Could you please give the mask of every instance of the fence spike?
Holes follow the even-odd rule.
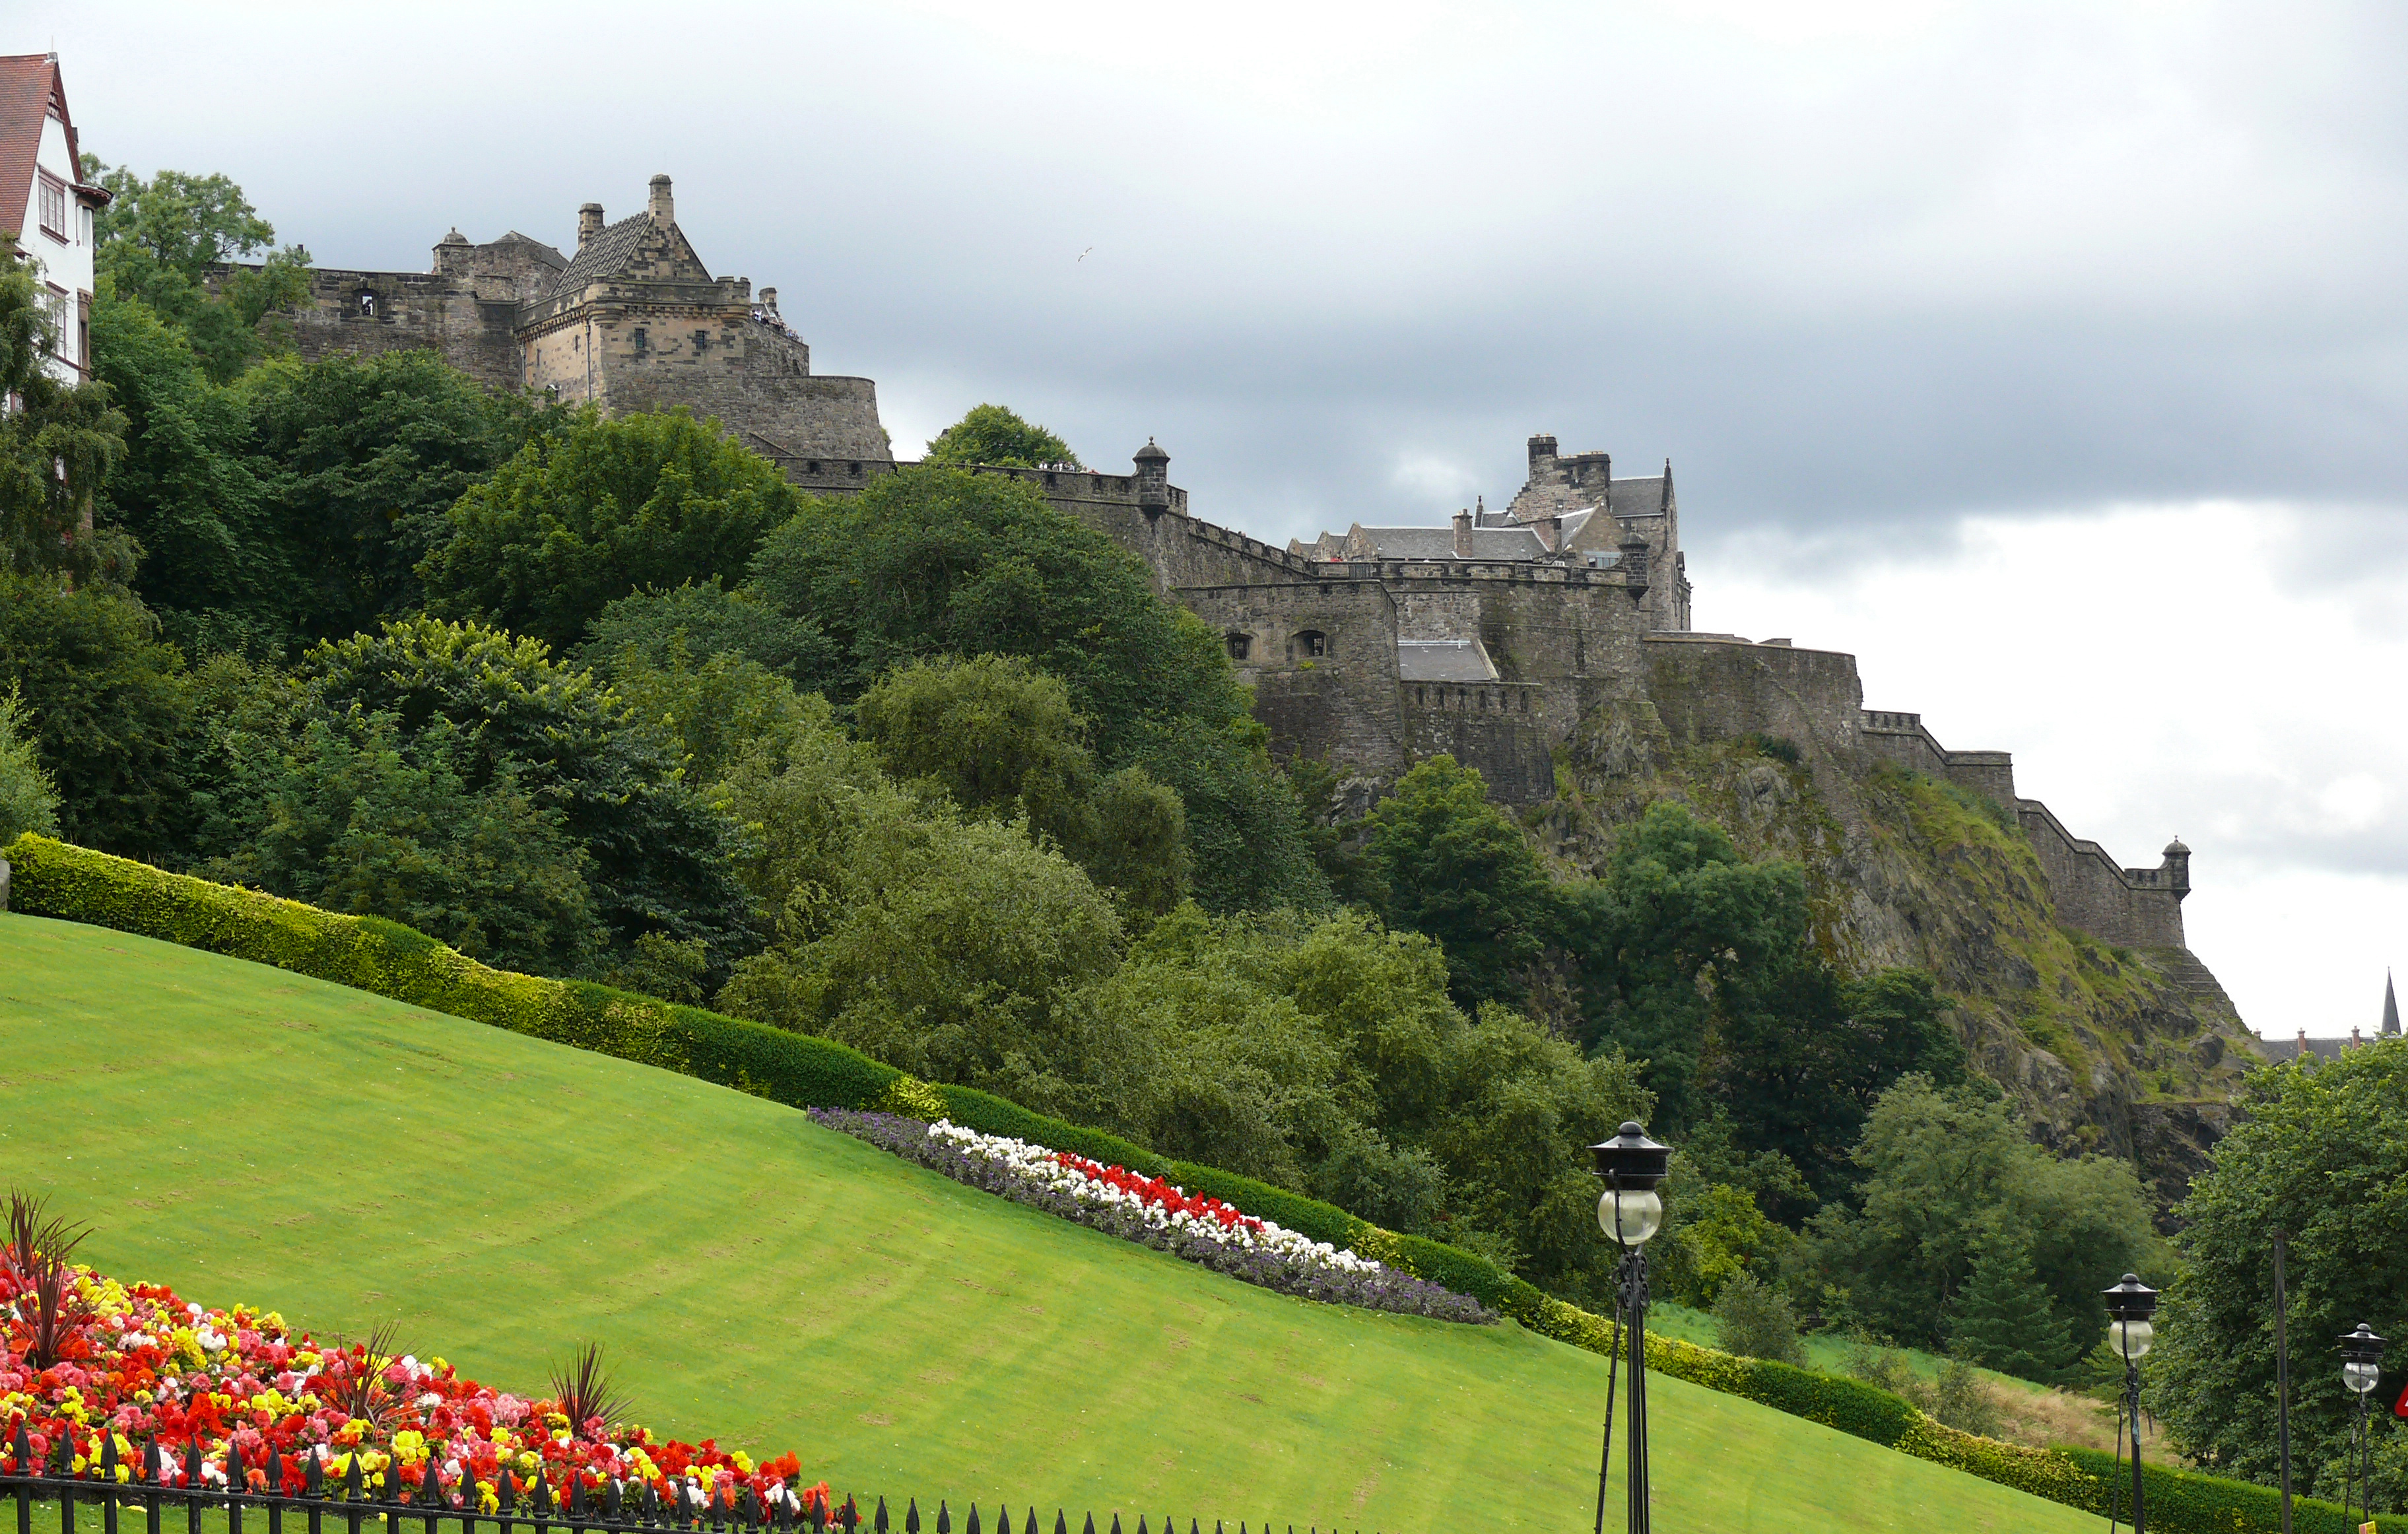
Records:
[[[905,1520],[906,1534],[920,1534],[921,1523],[916,1507],[916,1498],[912,1497],[910,1500]]]
[[[889,1534],[889,1513],[882,1493],[879,1499],[874,1521],[874,1528],[877,1534]]]
[[[839,1515],[839,1521],[849,1532],[858,1527],[861,1518],[854,1498],[850,1492]]]
[[[497,1490],[497,1513],[506,1518],[515,1511],[516,1501],[516,1487],[514,1475],[505,1466],[501,1470]]]
[[[322,1498],[324,1494],[323,1478],[323,1462],[313,1448],[307,1455],[305,1463],[304,1481],[305,1495],[313,1498]]]
[[[936,1525],[936,1534],[953,1534],[949,1510],[944,1499],[940,1497],[940,1504]]]
[[[1025,1516],[1025,1534],[1038,1534],[1037,1516],[1033,1503],[1028,1507]]]
[[[974,1501],[969,1507],[965,1534],[981,1534],[982,1526],[977,1505]]]
[[[1083,1534],[1097,1534],[1091,1512],[1085,1513]]]
[[[16,1473],[21,1476],[30,1476],[36,1473],[33,1452],[29,1434],[25,1422],[21,1419],[18,1428],[13,1453]]]
[[[1068,1534],[1067,1521],[1062,1510],[1057,1505],[1057,1516],[1054,1527],[1054,1534]]]

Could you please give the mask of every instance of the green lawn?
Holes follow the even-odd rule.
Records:
[[[277,971],[93,927],[0,915],[0,1182],[35,1185],[97,1227],[85,1259],[216,1303],[254,1302],[326,1333],[399,1318],[407,1345],[504,1387],[541,1389],[547,1359],[588,1337],[605,1341],[641,1418],[660,1430],[799,1454],[841,1491],[980,1502],[1123,1512],[1321,1527],[1585,1527],[1592,1513],[1605,1360],[1511,1326],[1471,1327],[1317,1306],[1275,1296],[945,1182],[761,1099]],[[1651,1381],[1658,1527],[1666,1530],[2088,1529],[2095,1520],[1730,1398],[1660,1377]]]

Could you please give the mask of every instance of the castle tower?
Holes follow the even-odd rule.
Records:
[[[1167,471],[1169,455],[1150,437],[1148,443],[1132,456],[1136,471],[1139,508],[1151,519],[1168,509],[1170,505]]]
[[[2189,868],[2190,850],[2177,836],[2164,850],[2164,862],[2161,867],[2167,875],[2167,883],[2179,900],[2186,896],[2190,887]]]

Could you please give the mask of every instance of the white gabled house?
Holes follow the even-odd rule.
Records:
[[[109,194],[82,180],[77,135],[68,110],[57,54],[0,55],[0,235],[11,237],[49,294],[58,339],[50,358],[51,371],[70,385],[91,376],[90,319],[94,285],[93,209],[108,203]]]

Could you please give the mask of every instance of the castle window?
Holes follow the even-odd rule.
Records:
[[[648,343],[647,331],[642,327],[635,327],[631,332],[631,339],[633,350],[639,354],[645,352]]]
[[[710,333],[706,330],[696,330],[693,336],[695,347],[697,352],[707,351],[710,342]]]
[[[1328,638],[1324,632],[1308,630],[1297,634],[1292,642],[1293,652],[1297,658],[1314,659],[1326,657],[1328,653]]]
[[[364,317],[374,318],[377,313],[377,295],[373,291],[364,290],[357,294],[358,312]]]
[[[1225,637],[1229,658],[1236,661],[1243,661],[1249,658],[1251,648],[1251,636],[1242,633],[1231,632]]]

